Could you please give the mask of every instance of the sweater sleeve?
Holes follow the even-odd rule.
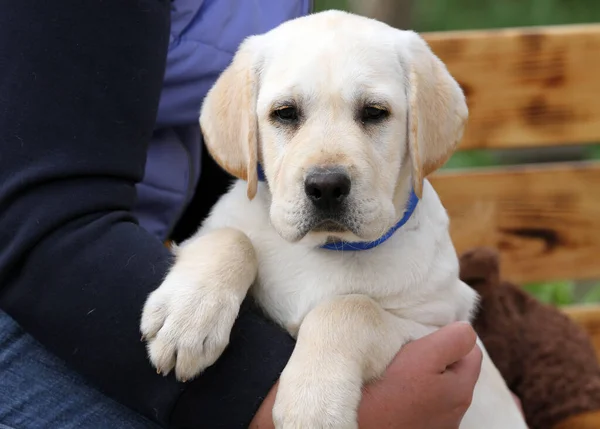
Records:
[[[106,394],[158,422],[179,427],[245,427],[288,359],[293,344],[287,335],[261,317],[251,306],[245,306],[236,324],[229,347],[222,358],[200,378],[186,385],[156,374],[148,362],[138,328],[141,309],[148,294],[159,285],[170,263],[170,252],[155,238],[139,226],[130,212],[135,200],[135,183],[142,179],[148,141],[154,124],[163,77],[168,43],[170,1],[166,0],[65,0],[58,2],[43,0],[0,1],[0,38],[0,306],[41,343],[91,381]]]

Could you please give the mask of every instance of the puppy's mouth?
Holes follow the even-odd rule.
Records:
[[[329,240],[342,239],[357,236],[357,228],[358,224],[350,219],[332,217],[326,216],[328,217],[317,217],[306,220],[299,230],[299,240],[308,234],[316,234],[320,236],[325,236]]]
[[[327,219],[319,222],[310,229],[310,231],[314,232],[337,233],[342,233],[350,231],[348,227],[342,223],[331,219]]]

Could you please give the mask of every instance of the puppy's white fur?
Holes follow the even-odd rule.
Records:
[[[448,232],[448,217],[435,191],[424,178],[446,161],[461,137],[468,110],[461,89],[417,34],[393,29],[379,22],[333,10],[291,21],[264,35],[249,38],[208,95],[200,118],[207,146],[223,168],[240,178],[218,203],[197,234],[176,249],[176,262],[161,286],[150,295],[143,312],[141,331],[147,337],[150,359],[160,372],[175,370],[178,379],[190,379],[215,362],[228,343],[229,334],[242,300],[250,289],[263,309],[297,339],[296,348],[282,375],[273,414],[277,428],[355,428],[362,384],[381,375],[401,346],[454,321],[469,321],[477,300],[474,291],[458,279],[458,260]],[[520,429],[526,426],[505,384],[485,351],[482,369],[471,406],[462,423],[461,429]],[[309,170],[314,167],[343,167],[352,179],[343,231],[315,232],[317,217],[302,185]],[[319,245],[332,238],[352,241],[377,239],[402,217],[411,186],[422,199],[408,222],[384,243],[368,251],[340,252],[321,249]],[[299,120],[293,124],[278,122],[272,111],[291,105],[299,111]],[[384,120],[367,123],[359,118],[364,106],[374,106],[389,112]],[[263,164],[268,183],[257,183],[257,161]]]

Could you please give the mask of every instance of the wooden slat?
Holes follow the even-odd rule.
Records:
[[[590,338],[600,361],[600,305],[583,305],[581,306],[570,306],[562,308],[562,311],[572,319],[586,331]]]
[[[478,31],[423,33],[435,53],[444,61],[453,75],[464,88],[470,109],[470,119],[460,149],[487,148],[503,148],[600,142],[600,24]]]
[[[504,273],[508,279],[519,282],[566,279],[600,278],[600,163],[565,163],[546,166],[526,166],[463,172],[439,172],[430,178],[450,216],[452,238],[459,253],[476,246],[492,246],[501,252]]]
[[[587,412],[570,416],[566,420],[562,420],[555,426],[551,429],[596,429],[600,428],[600,411],[590,411],[592,412]]]

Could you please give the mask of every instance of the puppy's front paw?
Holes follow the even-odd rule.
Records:
[[[361,382],[351,382],[352,377],[345,378],[339,370],[327,371],[322,368],[295,368],[293,363],[284,370],[281,376],[273,410],[273,419],[276,429],[358,429],[357,416],[357,410],[361,395]]]
[[[141,323],[141,333],[146,340],[150,360],[159,373],[167,374],[174,368],[178,380],[189,380],[214,363],[229,343],[230,332],[244,298],[257,273],[257,260],[251,241],[241,231],[229,228],[223,228],[189,240],[186,245],[176,250],[176,262],[161,286],[149,296],[144,306]]]
[[[170,274],[160,287],[150,295],[144,307],[141,323],[141,333],[146,340],[150,360],[159,373],[166,375],[174,368],[177,379],[183,381],[193,378],[215,362],[228,344],[231,329],[239,311],[240,301],[238,297],[228,291],[228,288],[217,285],[200,285],[192,278]]]

